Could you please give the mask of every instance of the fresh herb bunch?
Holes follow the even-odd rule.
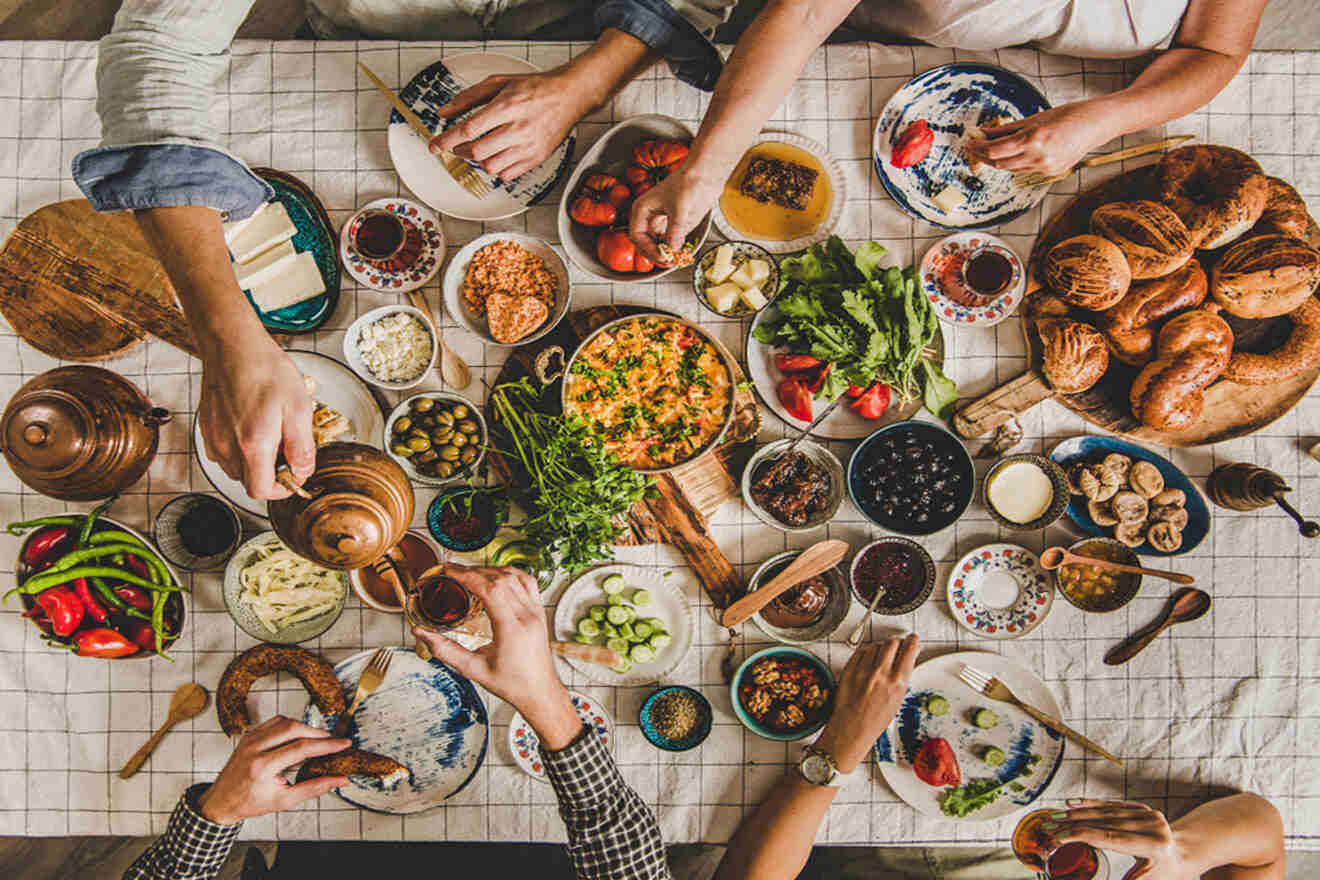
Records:
[[[920,394],[927,409],[939,417],[947,417],[957,399],[957,388],[934,361],[928,347],[938,331],[934,308],[921,293],[916,268],[879,267],[888,250],[874,240],[864,243],[853,254],[839,238],[833,235],[826,242],[814,244],[800,256],[782,261],[780,292],[774,303],[780,315],[759,325],[753,334],[758,342],[798,354],[808,354],[834,365],[815,396],[833,401],[852,385],[864,389],[878,379],[891,387],[905,405]]]
[[[649,478],[620,463],[614,453],[606,451],[600,438],[580,417],[548,414],[542,410],[541,396],[528,378],[495,386],[490,397],[496,418],[494,429],[504,436],[497,451],[509,458],[514,467],[516,498],[529,515],[522,528],[526,538],[559,555],[562,567],[573,569],[613,557],[611,546],[622,530],[614,521],[644,496],[650,484]]]

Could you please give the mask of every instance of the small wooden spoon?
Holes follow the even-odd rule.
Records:
[[[421,289],[406,293],[413,306],[427,315],[439,346],[440,356],[440,372],[442,380],[448,385],[459,390],[466,388],[471,382],[471,374],[468,365],[445,344],[441,335],[440,324],[436,314],[430,308]]]
[[[1207,592],[1194,588],[1182,588],[1173,595],[1163,615],[1148,627],[1129,637],[1107,653],[1104,658],[1104,664],[1114,666],[1119,665],[1133,658],[1164,631],[1174,625],[1199,619],[1210,609],[1212,600]]]
[[[1143,568],[1075,554],[1061,547],[1052,547],[1043,551],[1039,558],[1040,565],[1047,570],[1055,570],[1066,564],[1083,564],[1105,569],[1135,574],[1147,575],[1165,579],[1179,584],[1188,585],[1194,583],[1194,577],[1179,573]]]
[[[195,683],[189,683],[180,686],[172,696],[166,720],[144,745],[132,756],[119,772],[120,779],[128,779],[136,773],[151,754],[168,731],[175,725],[198,715],[205,709],[209,701],[209,694],[205,688]]]
[[[849,545],[840,539],[827,539],[816,544],[801,553],[779,574],[767,584],[741,598],[725,609],[721,617],[721,625],[732,628],[749,618],[790,588],[833,567],[849,553]]]
[[[551,653],[562,657],[579,660],[613,669],[620,666],[624,658],[618,653],[604,646],[552,640],[550,644]]]

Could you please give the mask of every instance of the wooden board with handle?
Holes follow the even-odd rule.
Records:
[[[1043,380],[1041,343],[1033,323],[1024,313],[1031,294],[1041,290],[1040,266],[1046,252],[1060,240],[1089,231],[1090,217],[1098,207],[1109,202],[1145,198],[1152,190],[1152,165],[1123,172],[1079,194],[1046,223],[1035,243],[1029,263],[1026,290],[1019,319],[1028,347],[1028,370],[967,405],[954,416],[954,429],[965,438],[984,436],[1009,419],[1052,397],[1096,426],[1141,442],[1178,447],[1200,446],[1247,435],[1282,417],[1304,397],[1320,375],[1318,364],[1287,380],[1267,386],[1244,386],[1222,379],[1204,390],[1205,406],[1198,422],[1180,431],[1158,431],[1138,423],[1131,413],[1129,391],[1138,369],[1112,360],[1105,376],[1092,388],[1077,394],[1055,394]],[[1265,351],[1280,343],[1292,324],[1285,318],[1249,322],[1225,314],[1237,338],[1237,347]],[[1312,221],[1309,239],[1312,246],[1320,246],[1320,231]]]

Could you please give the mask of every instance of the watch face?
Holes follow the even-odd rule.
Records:
[[[804,757],[800,765],[804,778],[811,783],[819,785],[826,785],[831,779],[834,772],[828,760],[823,756],[816,754],[811,754]]]

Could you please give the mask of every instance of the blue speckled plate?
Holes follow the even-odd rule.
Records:
[[[1098,462],[1107,454],[1118,453],[1153,464],[1163,476],[1166,488],[1182,490],[1186,497],[1185,508],[1188,514],[1188,523],[1182,534],[1183,541],[1179,549],[1171,552],[1157,550],[1147,542],[1134,549],[1137,554],[1162,557],[1181,555],[1194,549],[1204,540],[1210,529],[1210,511],[1203,497],[1189,478],[1174,464],[1158,454],[1130,442],[1108,436],[1077,436],[1064,440],[1055,446],[1049,457],[1066,470],[1076,461]],[[1068,517],[1083,533],[1093,536],[1113,537],[1113,527],[1098,526],[1090,517],[1085,499],[1074,494],[1070,499],[1066,512]]]
[[[385,680],[375,692],[363,699],[354,715],[349,734],[355,747],[389,756],[410,768],[410,778],[389,789],[372,779],[356,777],[335,792],[347,802],[372,811],[396,814],[416,813],[437,806],[466,786],[484,761],[488,743],[488,719],[485,705],[472,683],[438,661],[422,661],[412,650],[396,648]],[[364,651],[339,663],[334,669],[347,696],[351,696],[373,652]],[[332,724],[313,703],[304,712],[304,721],[313,726],[330,729]]]
[[[977,177],[984,185],[980,191],[971,191],[963,182],[973,175],[962,148],[966,126],[986,124],[1001,115],[1019,120],[1051,107],[1042,93],[1022,76],[991,65],[975,63],[954,63],[937,66],[913,78],[892,96],[876,125],[873,142],[873,160],[878,177],[891,198],[908,214],[944,228],[980,229],[1005,223],[1039,203],[1050,187],[1025,188],[1015,185],[1012,172],[985,167]],[[918,119],[925,119],[936,137],[929,155],[915,166],[899,169],[889,164],[892,148],[905,129]],[[957,186],[969,195],[965,206],[948,215],[931,198],[945,186]]]
[[[1064,720],[1059,705],[1045,684],[1030,670],[999,655],[980,652],[960,652],[929,659],[916,667],[903,703],[892,725],[877,741],[874,752],[883,777],[898,796],[923,814],[953,820],[941,812],[939,805],[946,788],[935,788],[919,780],[911,769],[912,756],[925,740],[941,737],[948,741],[956,754],[964,786],[972,779],[993,778],[1002,781],[1017,775],[1033,753],[1042,756],[1034,771],[1019,781],[1025,789],[1017,793],[1006,788],[997,800],[957,821],[987,821],[1009,817],[1039,798],[1052,783],[1063,757],[1064,739],[1012,705],[986,699],[959,680],[958,675],[965,664],[1005,682],[1021,700],[1056,718]],[[998,717],[998,725],[986,731],[973,725],[971,717],[979,708],[990,708]],[[1004,750],[1008,761],[1000,767],[989,767],[980,756],[990,745]],[[924,709],[927,698],[934,695],[945,698],[951,710],[943,716],[933,716]]]

